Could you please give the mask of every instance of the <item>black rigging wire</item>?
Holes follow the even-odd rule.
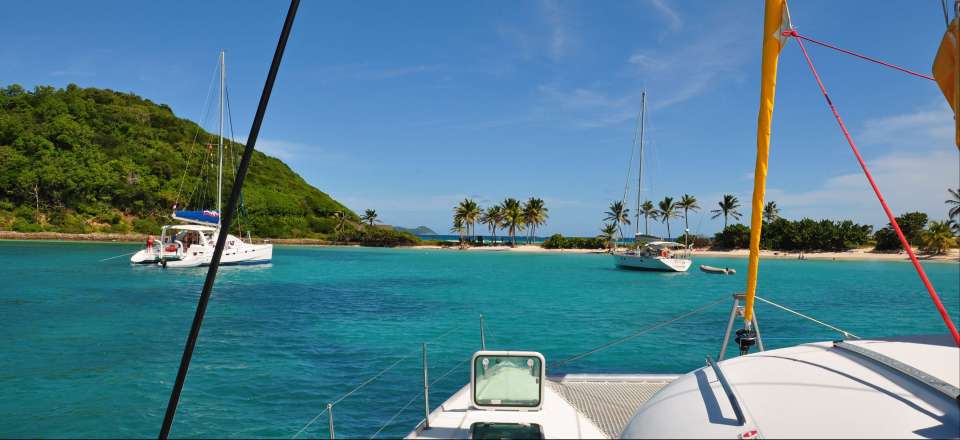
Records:
[[[260,99],[256,113],[236,175],[228,203],[228,208],[222,215],[222,228],[226,231],[230,228],[239,199],[241,190],[272,91],[299,4],[299,0],[291,1],[265,84]],[[188,338],[187,339],[174,386],[172,390],[159,435],[160,440],[168,437],[196,343],[218,270],[228,234],[220,233],[218,238],[199,300]]]
[[[230,164],[230,168],[236,175],[236,170],[234,162],[234,156],[233,151],[230,147],[235,143],[235,139],[232,121],[232,113],[230,105],[229,90],[225,85],[225,97],[229,131],[229,138],[230,142],[228,146]],[[242,218],[247,215],[242,192],[241,192],[238,208],[237,226],[238,234],[242,239]]]
[[[201,119],[198,125],[193,138],[187,148],[191,147],[195,145],[203,126],[206,122],[209,116],[212,103],[211,97],[214,82],[216,78],[216,74],[219,69],[219,61],[213,70],[203,108],[201,111]],[[202,149],[194,155],[186,154],[187,158],[179,184],[177,194],[175,198],[175,205],[179,204],[181,193],[186,176],[189,169],[190,162],[196,154],[202,157]],[[196,185],[190,195],[185,201],[188,206],[196,190]]]

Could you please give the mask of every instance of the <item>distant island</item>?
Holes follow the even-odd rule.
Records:
[[[408,228],[397,226],[393,226],[393,230],[400,232],[404,232],[416,235],[438,235],[435,231],[425,226],[419,226],[415,228]]]
[[[161,225],[173,222],[170,217],[175,205],[182,209],[214,209],[216,170],[202,167],[216,156],[217,137],[190,120],[177,117],[169,107],[132,94],[71,84],[62,89],[41,85],[29,90],[15,84],[0,89],[0,230],[28,233],[99,234],[158,234]],[[416,243],[416,237],[392,230],[372,231],[362,225],[357,214],[307,182],[283,162],[258,151],[254,154],[244,186],[238,232],[264,238],[302,238],[367,244]],[[225,141],[224,194],[229,194],[242,144]]]

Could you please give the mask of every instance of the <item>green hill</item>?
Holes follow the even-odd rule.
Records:
[[[209,209],[213,207],[216,173],[208,164],[214,153],[206,144],[216,144],[216,136],[203,130],[194,122],[177,117],[169,107],[128,93],[70,85],[64,89],[40,86],[29,92],[16,84],[0,89],[0,229],[24,231],[87,232],[128,232],[157,233],[160,224],[173,222],[169,216],[175,203],[182,208]],[[331,216],[335,211],[344,211],[349,220],[358,221],[357,215],[326,194],[311,186],[280,160],[255,152],[244,187],[245,215],[241,227],[261,237],[325,237],[333,232],[336,222]],[[232,171],[224,176],[224,199],[228,196],[233,176]],[[242,151],[243,145],[232,143],[230,150],[236,156]],[[238,163],[236,157],[230,156],[224,163]]]
[[[393,230],[400,232],[404,232],[416,235],[438,235],[435,231],[425,226],[419,226],[415,228],[408,228],[397,226],[393,226]]]

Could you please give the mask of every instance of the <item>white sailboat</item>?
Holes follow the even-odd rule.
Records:
[[[216,203],[216,210],[204,210],[194,211],[184,210],[174,211],[171,217],[185,223],[163,226],[159,240],[148,239],[145,247],[130,258],[131,264],[156,264],[166,267],[196,267],[209,265],[220,233],[227,233],[221,229],[220,218],[222,199],[223,157],[224,145],[223,141],[225,82],[225,52],[220,51],[220,75],[218,149],[218,169]],[[221,265],[242,265],[270,263],[272,259],[272,244],[254,244],[228,233],[225,248],[221,257]]]
[[[611,253],[616,267],[626,269],[652,271],[685,272],[690,268],[692,261],[689,257],[689,248],[680,243],[658,240],[645,243],[640,246],[643,236],[639,230],[642,188],[646,95],[645,90],[642,94],[642,103],[639,124],[639,168],[637,186],[637,196],[635,230],[635,241],[639,245],[632,249],[620,250],[616,249]]]

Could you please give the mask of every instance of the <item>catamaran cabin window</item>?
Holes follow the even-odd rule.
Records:
[[[476,407],[535,409],[540,407],[543,393],[544,359],[539,353],[527,352],[478,352],[474,356],[472,368],[473,378],[472,382],[473,402]]]

